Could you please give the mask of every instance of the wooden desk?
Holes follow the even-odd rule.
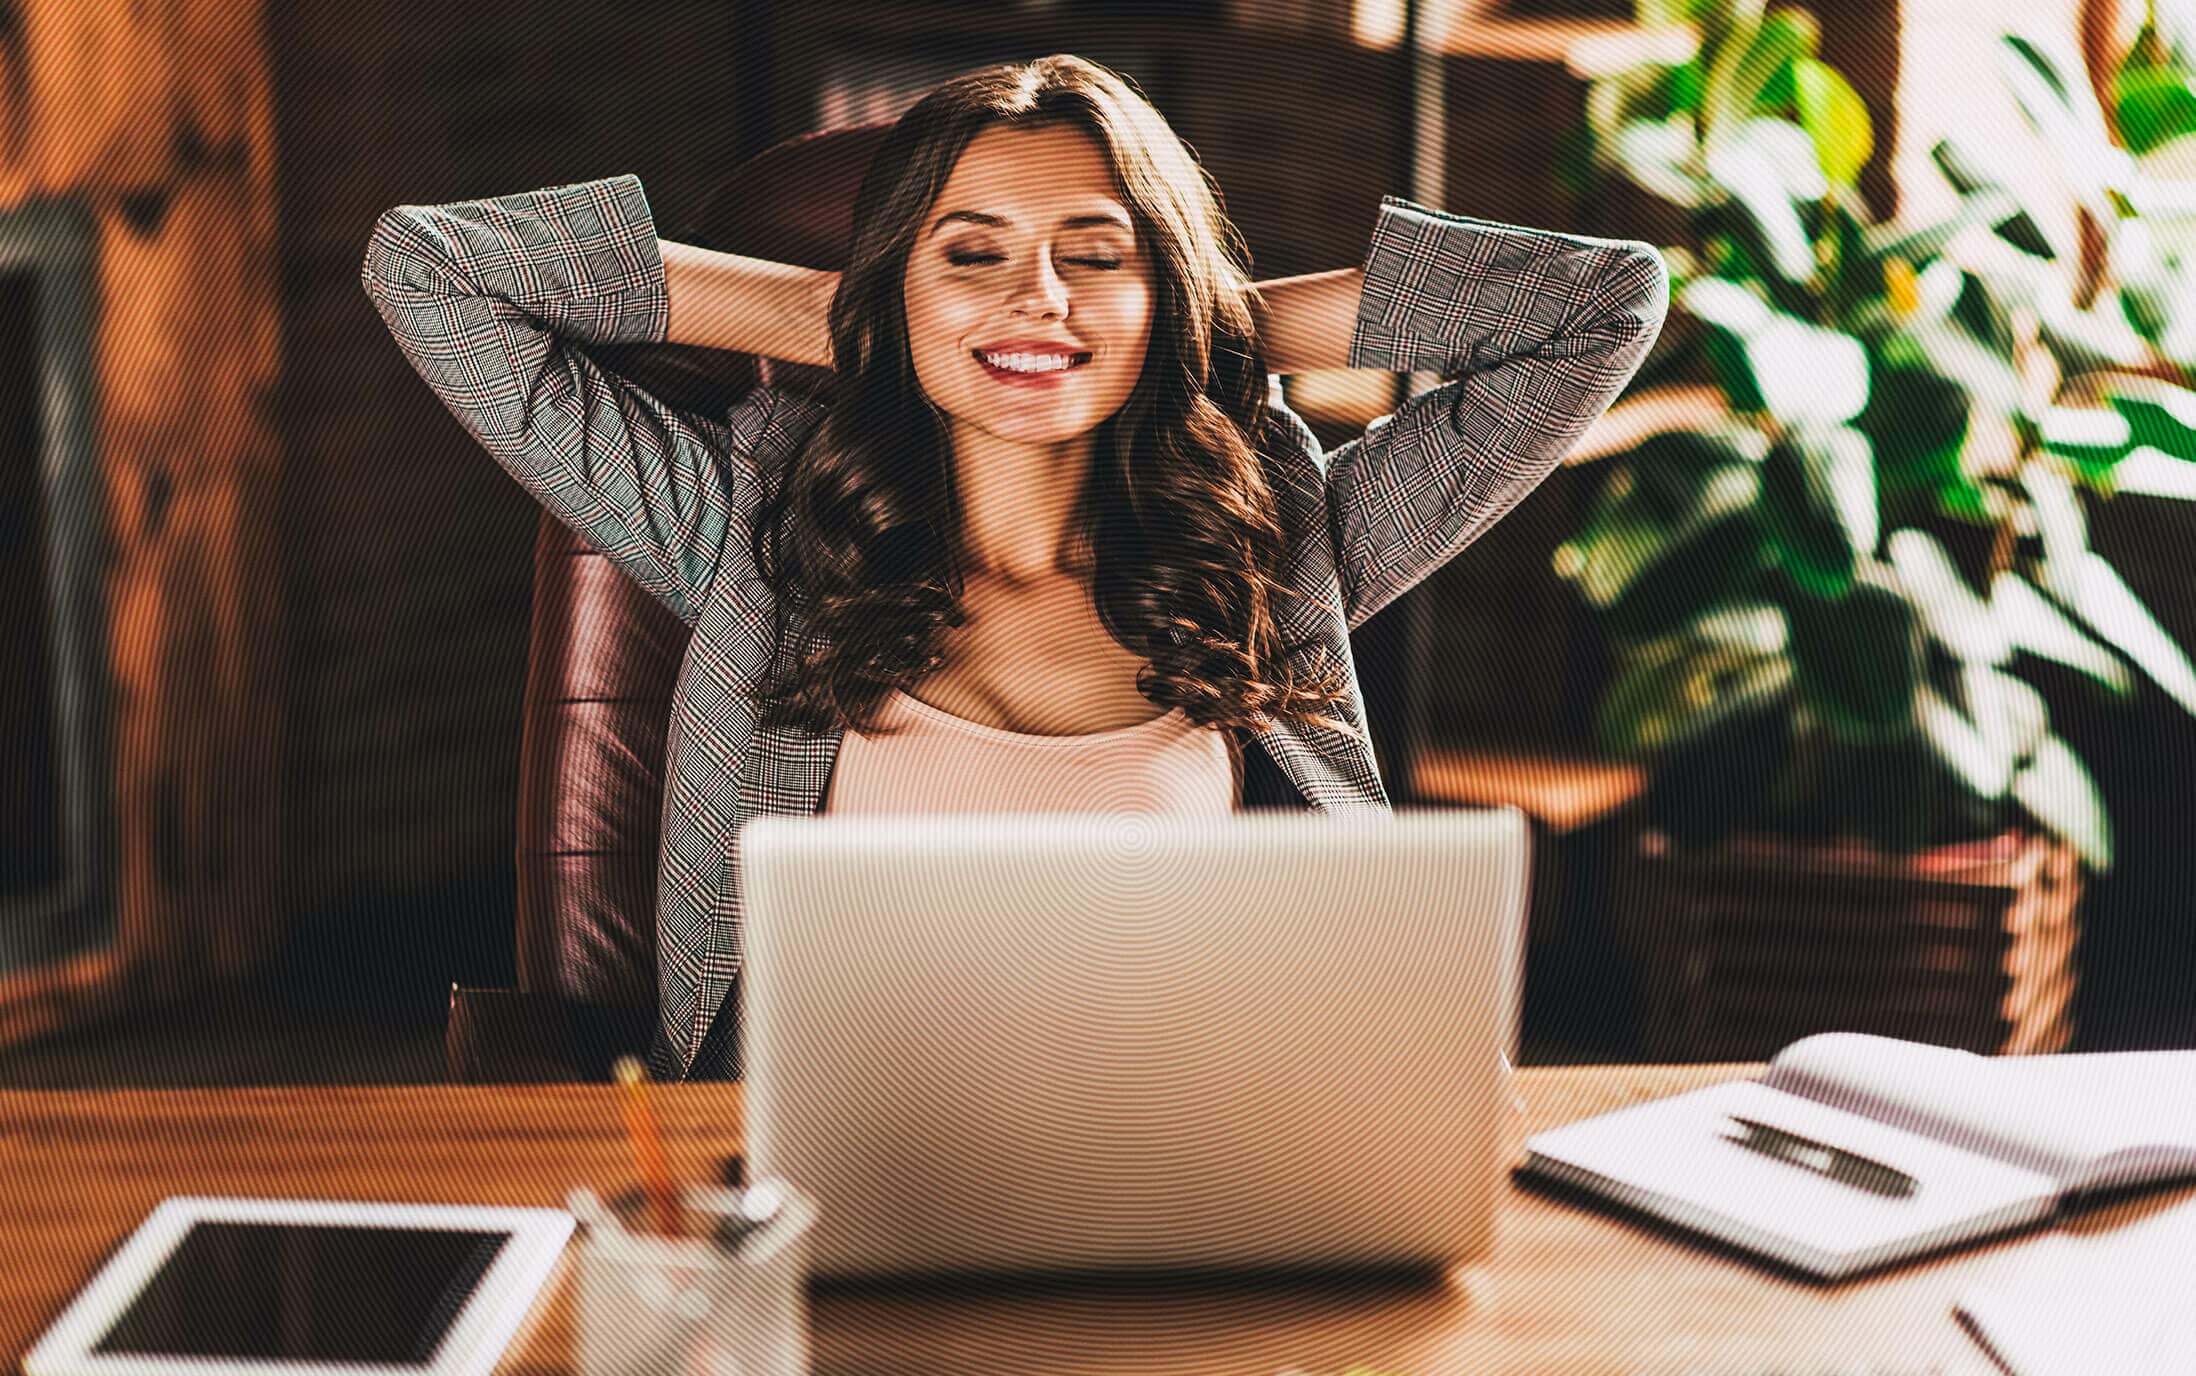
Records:
[[[825,1295],[813,1307],[817,1372],[1289,1372],[1333,1376],[1361,1366],[1386,1376],[1444,1373],[1732,1373],[1839,1370],[1987,1375],[1996,1369],[1951,1318],[1950,1300],[1967,1281],[2019,1267],[2019,1239],[1831,1289],[1771,1275],[1739,1260],[1512,1187],[1489,1261],[1416,1286],[1341,1283],[1180,1289],[1153,1295],[1035,1284],[1011,1293]],[[126,1234],[161,1198],[179,1192],[560,1206],[571,1184],[619,1185],[630,1178],[611,1086],[550,1085],[0,1093],[0,1341],[17,1359]],[[1752,1066],[1552,1068],[1521,1073],[1530,1130],[1751,1071]],[[706,1175],[737,1144],[740,1098],[736,1085],[682,1085],[659,1091],[675,1167]],[[568,1290],[560,1278],[503,1372],[564,1372],[570,1346]],[[2196,1196],[2193,1190],[2144,1196],[2070,1226],[2104,1245],[2115,1225]]]

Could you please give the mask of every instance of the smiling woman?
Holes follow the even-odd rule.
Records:
[[[1279,632],[1287,544],[1260,451],[1269,375],[1252,315],[1246,253],[1201,167],[1156,111],[1111,71],[1065,56],[973,73],[934,90],[902,116],[875,155],[856,204],[853,244],[831,307],[836,396],[757,532],[756,560],[780,597],[812,597],[819,642],[765,701],[774,721],[879,729],[876,713],[895,689],[983,723],[1078,735],[1124,726],[1177,706],[1201,726],[1258,729],[1280,718],[1350,730],[1330,709],[1348,692],[1338,666],[1292,657]]]

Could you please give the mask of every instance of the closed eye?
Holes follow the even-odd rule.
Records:
[[[989,254],[949,253],[947,257],[949,262],[957,266],[965,266],[980,263],[1001,261],[1003,255]],[[1104,270],[1116,269],[1121,265],[1118,259],[1071,258],[1065,261]]]

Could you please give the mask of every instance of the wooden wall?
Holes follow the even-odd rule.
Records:
[[[108,630],[101,685],[87,695],[112,737],[118,910],[114,941],[89,955],[0,980],[0,1044],[49,1031],[130,1001],[168,998],[207,978],[244,971],[264,957],[279,932],[275,892],[285,719],[281,688],[282,621],[276,512],[281,452],[269,405],[280,363],[273,105],[258,5],[241,0],[173,0],[129,5],[17,0],[0,29],[0,209],[67,204],[86,213],[94,243],[94,421],[105,549],[74,550],[72,558],[97,564]]]

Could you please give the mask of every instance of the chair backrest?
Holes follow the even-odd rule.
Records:
[[[529,669],[524,711],[517,847],[517,936],[520,989],[575,1004],[650,1007],[655,1004],[655,882],[670,701],[690,631],[545,510],[537,539]],[[889,120],[804,135],[767,149],[736,168],[692,221],[659,231],[673,241],[832,271],[843,270],[856,191]],[[666,345],[598,349],[597,359],[670,403],[721,415],[760,382],[810,388],[822,370],[727,352]]]

